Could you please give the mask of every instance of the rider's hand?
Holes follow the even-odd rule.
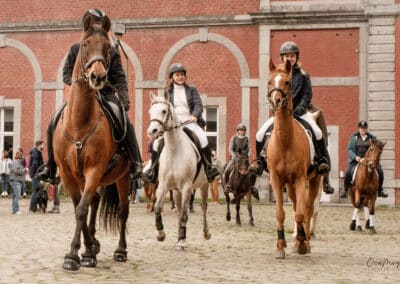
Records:
[[[130,102],[128,100],[122,99],[121,98],[121,103],[125,111],[129,111],[130,107]]]
[[[356,156],[355,160],[358,162],[362,159],[360,158],[362,157]]]
[[[306,109],[303,105],[299,105],[295,108],[294,113],[294,115],[298,117],[299,117],[305,114],[306,113]]]
[[[195,116],[191,116],[189,120],[190,121],[196,123],[197,123],[197,118]]]

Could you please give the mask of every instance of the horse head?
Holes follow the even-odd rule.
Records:
[[[365,155],[366,165],[368,169],[368,172],[374,172],[376,168],[379,163],[381,154],[386,143],[379,140],[373,140],[372,139],[371,144],[367,151]]]
[[[248,174],[249,170],[249,164],[250,166],[249,157],[246,155],[240,155],[237,159],[237,167],[239,175],[244,176],[245,176]]]
[[[88,83],[90,88],[96,90],[100,90],[105,86],[107,78],[107,70],[109,63],[111,44],[107,32],[100,27],[95,25],[84,32],[81,39],[80,46],[74,70],[73,77],[76,81],[80,79],[84,79]]]
[[[166,131],[174,128],[177,124],[173,108],[169,101],[169,97],[166,91],[163,95],[157,96],[150,92],[151,100],[151,106],[149,111],[150,117],[150,122],[149,126],[147,130],[147,134],[150,138],[155,139],[162,135]]]
[[[292,110],[292,103],[290,99],[291,92],[290,91],[291,69],[291,65],[289,61],[285,61],[285,62],[277,66],[275,66],[271,58],[269,68],[270,66],[270,78],[268,84],[268,99],[270,103],[272,110],[275,112],[279,110],[283,107],[287,109]]]

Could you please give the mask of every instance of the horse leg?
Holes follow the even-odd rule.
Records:
[[[271,184],[274,192],[276,203],[276,209],[277,231],[278,238],[277,241],[277,250],[274,258],[281,259],[285,259],[285,252],[284,248],[286,247],[286,243],[284,233],[284,224],[285,214],[283,206],[283,194],[282,190],[284,185],[279,181],[279,177],[275,176],[274,172],[270,173]]]
[[[306,204],[310,202],[310,199],[306,199],[305,192],[306,182],[303,178],[295,181],[296,195],[296,207],[295,220],[297,227],[296,246],[299,254],[306,254],[308,250],[307,237],[307,232],[309,235],[309,231],[305,230],[304,226],[305,214],[305,210],[309,210],[310,204]]]
[[[172,212],[174,210],[176,210],[176,206],[175,201],[173,197],[173,192],[174,191],[170,190],[170,196],[171,208]]]
[[[236,211],[236,224],[237,226],[241,226],[240,213],[240,207],[241,197],[239,196],[235,196],[234,200],[236,200],[236,207],[235,205]]]
[[[210,235],[208,226],[207,217],[207,211],[208,205],[207,201],[208,197],[208,184],[199,189],[201,190],[201,202],[203,217],[203,228],[204,238],[207,240],[211,238],[211,233]]]
[[[186,232],[188,217],[188,212],[190,204],[191,195],[192,195],[191,185],[187,184],[186,184],[182,186],[182,209],[179,215],[179,222],[178,237],[178,241],[175,246],[175,249],[181,251],[185,249],[186,243]]]
[[[370,229],[370,222],[369,217],[370,215],[368,205],[367,207],[364,203],[363,209],[364,211],[364,216],[366,221],[365,228],[366,229]]]
[[[308,185],[308,189],[306,188],[305,195],[305,228],[306,238],[305,242],[306,246],[306,253],[311,253],[311,247],[310,243],[311,239],[311,227],[316,225],[315,224],[318,213],[314,214],[314,209],[315,203],[319,204],[319,198],[317,201],[317,197],[320,196],[320,192],[322,189],[322,177],[318,176],[306,183],[307,188]]]
[[[100,242],[95,238],[96,228],[96,221],[97,213],[99,205],[100,197],[98,193],[96,193],[93,198],[90,207],[89,223],[88,230],[89,230],[88,235],[85,239],[85,245],[86,249],[85,253],[82,253],[82,258],[81,265],[85,267],[96,267],[97,263],[96,255],[100,252]]]
[[[195,196],[195,189],[191,194],[190,203],[189,207],[190,213],[195,213],[194,207],[193,207]]]
[[[225,193],[227,207],[226,220],[229,221],[231,220],[230,203],[230,200],[229,193]]]
[[[158,232],[157,239],[159,241],[164,241],[166,236],[164,230],[161,213],[164,200],[164,199],[166,195],[169,190],[168,189],[163,183],[159,183],[158,188],[156,192],[155,213],[155,217],[156,227]]]
[[[369,226],[370,234],[376,234],[376,230],[374,226],[375,208],[376,194],[376,192],[374,196],[370,198],[369,205],[368,210],[369,208]]]
[[[252,227],[254,227],[254,220],[252,210],[251,196],[251,192],[250,191],[246,194],[247,196],[246,195],[247,202],[247,206],[249,217],[249,225]]]
[[[118,214],[120,226],[120,236],[117,249],[114,252],[114,260],[120,262],[126,262],[127,258],[127,254],[126,229],[126,225],[129,214],[129,190],[127,190],[129,187],[129,172],[124,177],[118,180],[117,185],[119,201],[119,209]]]
[[[175,190],[171,190],[175,204],[175,208],[177,210],[177,214],[179,217],[182,211],[182,193],[177,189]]]

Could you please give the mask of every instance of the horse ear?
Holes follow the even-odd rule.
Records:
[[[289,60],[286,60],[285,65],[285,69],[287,73],[290,73],[292,68],[292,66]]]
[[[272,58],[270,58],[269,67],[270,71],[272,71],[276,69],[276,68],[273,62]]]
[[[152,102],[156,97],[156,95],[152,92],[150,92],[150,97]]]

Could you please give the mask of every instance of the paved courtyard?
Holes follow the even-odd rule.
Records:
[[[0,283],[257,283],[396,283],[400,277],[400,210],[392,208],[378,208],[376,212],[376,227],[378,234],[370,236],[367,232],[355,233],[348,230],[352,212],[350,206],[321,206],[317,239],[312,241],[312,254],[301,256],[291,252],[292,240],[288,232],[286,235],[288,243],[286,259],[282,260],[274,259],[276,244],[275,208],[273,204],[255,204],[253,208],[256,227],[249,227],[246,205],[242,206],[242,227],[238,227],[232,222],[225,221],[225,205],[210,204],[208,218],[212,238],[206,242],[202,236],[201,208],[199,204],[195,204],[195,213],[189,215],[188,230],[188,246],[184,252],[175,251],[174,247],[177,237],[177,223],[176,214],[168,209],[164,213],[164,223],[167,236],[165,242],[158,242],[155,237],[156,233],[154,215],[146,212],[145,203],[131,204],[129,221],[128,248],[128,261],[124,263],[113,262],[112,256],[117,244],[117,236],[105,232],[100,228],[97,236],[101,244],[101,251],[98,256],[98,266],[94,268],[82,268],[77,272],[66,271],[62,269],[63,258],[69,249],[74,227],[73,207],[69,199],[61,199],[61,214],[28,214],[29,199],[22,199],[20,204],[23,214],[18,216],[11,215],[11,198],[1,198],[0,203],[0,224],[1,228],[0,241]],[[291,207],[286,205],[286,231],[291,228],[292,220]]]

